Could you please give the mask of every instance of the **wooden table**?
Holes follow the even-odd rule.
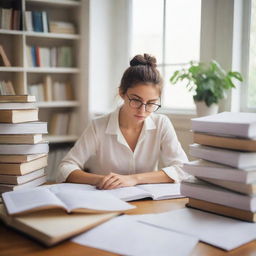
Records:
[[[36,241],[17,231],[5,226],[1,221],[0,224],[0,256],[18,256],[22,255],[37,256],[41,255],[46,256],[55,256],[59,255],[64,256],[71,256],[86,255],[95,256],[93,255],[102,256],[112,256],[117,254],[110,253],[100,250],[79,245],[69,241],[64,242],[51,248],[47,248]],[[144,200],[131,203],[138,207],[128,213],[131,214],[158,213],[183,208],[187,202],[187,199],[172,199],[170,200],[155,201],[149,200]],[[199,242],[191,254],[191,256],[221,256],[225,255],[240,256],[256,256],[256,241],[253,241],[242,246],[234,250],[227,252],[204,243]]]

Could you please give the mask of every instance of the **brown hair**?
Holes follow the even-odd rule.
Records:
[[[156,58],[147,54],[143,54],[145,55],[136,55],[130,62],[130,67],[126,69],[122,77],[120,86],[119,88],[121,93],[124,94],[126,93],[128,89],[142,83],[145,84],[152,84],[156,86],[159,86],[160,94],[161,95],[162,84],[163,82],[162,78],[157,68],[155,67],[157,66],[156,62]]]

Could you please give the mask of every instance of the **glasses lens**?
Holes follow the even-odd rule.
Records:
[[[151,112],[157,111],[156,110],[160,107],[158,105],[154,104],[147,104],[146,107],[146,111]]]
[[[142,104],[143,103],[139,100],[133,99],[131,100],[130,101],[130,106],[133,108],[140,108],[140,107]]]

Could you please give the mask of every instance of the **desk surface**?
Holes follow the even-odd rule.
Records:
[[[102,256],[112,256],[117,254],[110,253],[100,250],[87,247],[76,244],[69,241],[64,242],[51,248],[47,248],[34,240],[17,231],[5,226],[1,221],[0,224],[0,256],[13,256],[22,255],[37,256],[41,255],[46,256],[57,256],[55,255],[70,256],[86,255],[95,256],[93,255]],[[187,202],[187,199],[173,199],[169,200],[163,200],[159,201],[147,200],[131,202],[138,207],[129,213],[131,214],[157,213],[183,208]],[[234,250],[227,252],[204,243],[199,242],[190,256],[221,256],[225,255],[240,256],[256,256],[256,241],[253,241],[242,246]]]

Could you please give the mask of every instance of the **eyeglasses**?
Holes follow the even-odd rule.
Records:
[[[154,112],[158,110],[161,106],[160,104],[152,103],[143,103],[141,100],[137,99],[131,98],[126,94],[129,100],[129,104],[131,108],[138,109],[139,109],[144,105],[145,107],[145,111],[150,112]]]

